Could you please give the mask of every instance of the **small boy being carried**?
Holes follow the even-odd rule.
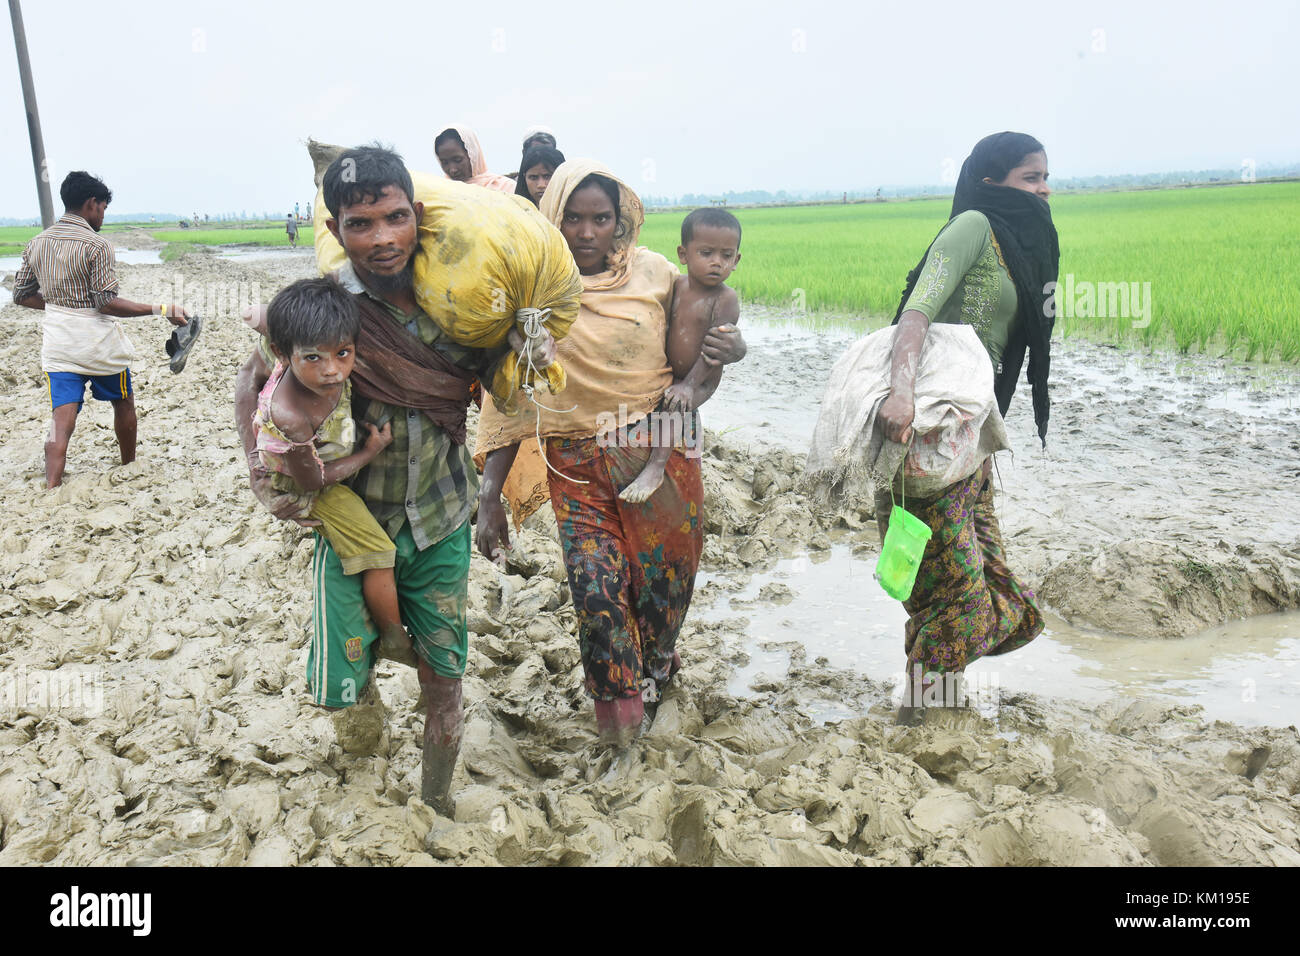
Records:
[[[359,496],[340,482],[359,471],[393,441],[389,424],[381,430],[366,422],[369,433],[361,450],[354,452],[355,428],[351,411],[351,376],[361,319],[354,298],[333,280],[324,278],[295,281],[274,297],[266,313],[266,332],[278,363],[261,392],[253,421],[259,454],[277,491],[298,496],[302,506],[300,517],[317,519],[340,561],[345,575],[361,573],[364,599],[388,656],[414,664],[416,660],[400,618],[394,574],[396,548]]]
[[[703,341],[711,328],[733,330],[739,318],[739,301],[735,291],[723,284],[740,261],[741,225],[733,214],[717,208],[702,208],[689,213],[682,223],[678,259],[687,266],[687,274],[676,279],[665,347],[675,381],[665,392],[661,410],[684,417],[692,416],[701,400],[711,394],[722,372],[720,364],[702,355]],[[639,475],[619,494],[620,499],[633,503],[645,502],[662,483],[665,468],[678,437],[676,428],[650,429],[657,440],[649,460]]]

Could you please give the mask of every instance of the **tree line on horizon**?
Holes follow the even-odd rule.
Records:
[[[951,195],[952,185],[931,184],[920,186],[881,186],[873,190],[779,190],[774,192],[765,190],[727,191],[720,193],[689,193],[678,196],[641,195],[646,207],[703,206],[722,200],[728,205],[748,205],[811,202],[863,201],[942,196]],[[1140,174],[1117,174],[1067,178],[1052,181],[1053,189],[1058,191],[1135,188],[1233,182],[1300,176],[1300,162],[1287,165],[1268,164],[1254,168],[1190,170]],[[155,218],[157,227],[166,227],[189,217],[175,213],[109,213],[105,218],[106,223],[141,223]],[[210,217],[209,224],[251,220],[246,212],[226,212]],[[39,226],[38,216],[0,218],[0,226]],[[260,221],[269,221],[281,218],[280,214],[263,212]]]
[[[720,193],[688,193],[677,197],[642,195],[643,202],[648,206],[706,206],[723,199],[728,205],[777,204],[792,202],[829,202],[844,201],[857,202],[884,199],[950,196],[953,185],[930,184],[905,186],[888,185],[872,190],[769,191],[765,190],[727,191]],[[1189,170],[1140,174],[1115,174],[1065,178],[1051,181],[1054,191],[1135,188],[1247,181],[1272,178],[1300,176],[1300,163],[1287,165],[1266,165],[1253,168]]]

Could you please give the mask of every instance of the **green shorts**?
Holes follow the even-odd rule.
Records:
[[[466,621],[467,590],[470,561],[470,532],[468,521],[441,541],[420,552],[416,546],[408,526],[404,525],[394,540],[396,555],[394,568],[400,612],[418,654],[440,676],[458,680],[464,674],[468,648]],[[326,539],[318,532],[313,560],[313,631],[307,662],[307,679],[315,704],[342,708],[356,702],[374,662],[374,643],[379,637],[364,603],[360,575],[344,575],[341,563]]]

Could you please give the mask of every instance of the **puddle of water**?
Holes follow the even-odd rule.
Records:
[[[116,262],[128,264],[158,264],[162,262],[159,250],[136,250],[120,248],[114,248]]]
[[[0,306],[6,305],[12,301],[11,289],[13,276],[21,266],[21,256],[0,256],[0,284],[0,302]]]
[[[309,243],[299,245],[296,249],[287,247],[237,246],[219,246],[217,252],[218,256],[247,262],[264,261],[278,261],[302,258],[309,255],[314,257],[314,247]]]
[[[1084,394],[1106,395],[1109,400],[1150,406],[1150,414],[1163,415],[1199,405],[1211,410],[1231,412],[1249,419],[1277,420],[1300,411],[1300,375],[1294,367],[1237,362],[1226,365],[1217,360],[1203,357],[1187,358],[1116,351],[1111,364],[1071,363],[1063,370],[1071,385],[1082,388]]]
[[[753,315],[747,305],[740,325],[751,352],[746,360],[728,367],[717,395],[701,412],[708,429],[727,436],[729,442],[762,450],[780,448],[805,453],[832,366],[848,345],[871,330],[866,324],[804,325],[796,318],[771,317],[764,313]]]
[[[998,693],[1024,692],[1096,704],[1115,695],[1136,698],[1158,696],[1176,703],[1202,705],[1206,717],[1248,725],[1300,725],[1300,612],[1283,612],[1228,623],[1187,638],[1168,640],[1142,639],[1082,631],[1049,614],[1047,629],[1031,644],[1011,654],[979,660],[967,669],[967,686],[979,709],[995,705]],[[854,557],[848,544],[836,543],[828,553],[802,554],[780,561],[771,573],[753,576],[744,587],[718,597],[703,613],[711,620],[744,616],[749,620],[741,647],[751,659],[734,674],[728,689],[734,696],[753,696],[751,685],[782,680],[790,665],[790,644],[803,645],[810,663],[823,656],[832,667],[848,669],[898,688],[902,678],[904,609],[884,593],[872,577],[875,556]],[[812,700],[804,712],[822,722],[850,716],[843,704]]]

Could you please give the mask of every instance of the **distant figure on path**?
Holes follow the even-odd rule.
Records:
[[[526,129],[521,151],[526,155],[535,148],[540,148],[558,151],[556,138],[552,130],[548,126],[536,125]],[[507,174],[509,178],[520,181],[527,168],[522,161],[518,171]],[[529,193],[516,191],[521,195],[527,195]]]
[[[290,246],[295,249],[298,232],[297,218],[296,213],[287,217],[285,227]]]
[[[179,305],[144,305],[119,297],[112,245],[99,234],[112,193],[102,181],[82,170],[69,173],[59,189],[65,209],[61,219],[29,241],[14,281],[13,302],[45,313],[41,358],[54,419],[45,444],[46,488],[62,484],[69,441],[84,400],[86,383],[90,383],[92,398],[113,404],[115,432],[123,465],[136,460],[137,425],[130,368],[137,355],[116,318],[160,314],[177,327],[187,325],[188,315]]]

